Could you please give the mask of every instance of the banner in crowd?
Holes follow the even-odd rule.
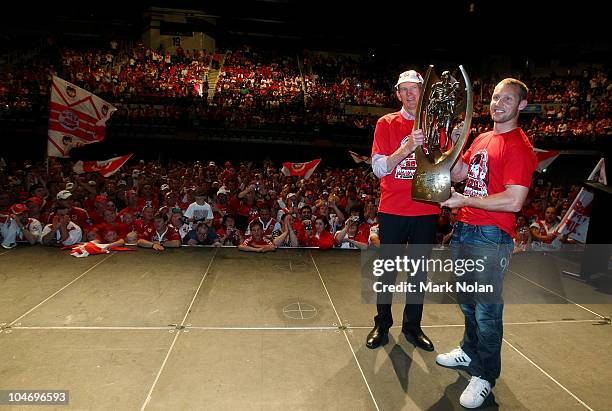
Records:
[[[295,163],[287,162],[283,163],[282,172],[285,176],[302,176],[306,179],[310,178],[313,173],[318,165],[321,161],[321,159],[317,159],[304,163]]]
[[[65,158],[69,157],[69,152],[72,148],[101,141],[105,138],[106,122],[117,109],[106,101],[83,89],[58,77],[54,76],[52,80],[48,129],[48,142],[47,153],[49,157],[60,157]]]
[[[538,161],[537,172],[541,172],[549,166],[560,154],[559,152],[551,150],[545,150],[534,148],[535,153]]]
[[[122,167],[124,163],[128,161],[133,154],[130,154],[125,156],[117,157],[106,160],[100,161],[77,161],[73,167],[73,170],[78,174],[82,174],[88,172],[97,172],[104,177],[108,177],[112,175]]]
[[[355,163],[359,163],[364,162],[367,164],[371,164],[371,158],[367,156],[363,156],[356,153],[352,151],[348,151]]]
[[[555,232],[585,244],[590,219],[591,205],[594,195],[586,189],[582,188],[556,229]],[[605,162],[602,157],[587,179],[590,180],[596,180],[603,184],[607,185],[607,178],[605,168]]]

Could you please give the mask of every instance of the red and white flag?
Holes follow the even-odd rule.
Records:
[[[304,176],[305,179],[308,179],[313,173],[318,165],[321,161],[321,159],[317,159],[304,163],[298,163],[284,162],[281,170],[284,175],[289,176]]]
[[[83,89],[58,77],[53,76],[51,91],[48,131],[48,146],[47,153],[49,157],[69,157],[69,152],[72,148],[101,141],[105,138],[106,122],[117,109],[106,101]]]
[[[551,151],[534,148],[535,153],[538,161],[538,165],[536,169],[539,172],[541,172],[549,166],[560,154],[559,152],[550,150]]]
[[[589,224],[591,209],[591,205],[594,195],[589,191],[582,188],[578,194],[570,207],[562,219],[555,232],[585,244]],[[605,160],[602,158],[591,173],[587,180],[596,180],[603,184],[607,185],[607,178],[605,168]]]
[[[77,161],[73,167],[73,170],[78,174],[82,174],[88,172],[97,172],[103,176],[108,177],[112,175],[122,167],[124,163],[128,161],[128,159],[134,154],[130,154],[125,156],[117,157],[106,160],[100,161]]]
[[[366,156],[362,156],[352,151],[348,151],[355,163],[359,163],[364,162],[367,164],[371,164],[371,158]]]

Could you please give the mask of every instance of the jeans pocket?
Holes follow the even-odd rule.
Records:
[[[497,246],[501,245],[502,235],[501,229],[495,226],[478,226],[476,231],[476,235],[479,241],[487,245],[492,245]]]

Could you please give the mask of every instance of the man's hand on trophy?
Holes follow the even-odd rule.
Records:
[[[451,189],[451,197],[445,201],[439,204],[442,207],[448,207],[452,209],[455,208],[460,208],[466,206],[466,202],[468,197],[460,193],[456,192],[452,186]]]
[[[461,121],[460,123],[456,125],[456,127],[452,130],[451,135],[451,139],[454,145],[462,133],[464,126],[464,121]]]
[[[423,144],[424,140],[424,134],[422,130],[418,129],[419,130],[414,130],[408,138],[406,142],[402,145],[402,149],[406,157],[413,153],[417,147]]]

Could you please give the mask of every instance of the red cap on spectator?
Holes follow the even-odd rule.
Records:
[[[95,202],[105,202],[107,201],[107,197],[103,195],[99,195],[95,197]]]
[[[20,214],[24,212],[24,211],[28,211],[28,208],[23,204],[17,203],[19,204],[14,204],[10,209],[11,213],[16,214]]]
[[[43,201],[42,200],[42,199],[36,196],[32,197],[31,197],[26,200],[26,203],[31,202],[32,202],[38,205],[39,207],[42,206]]]
[[[126,192],[126,196],[137,196],[137,192],[134,190],[127,190]]]

